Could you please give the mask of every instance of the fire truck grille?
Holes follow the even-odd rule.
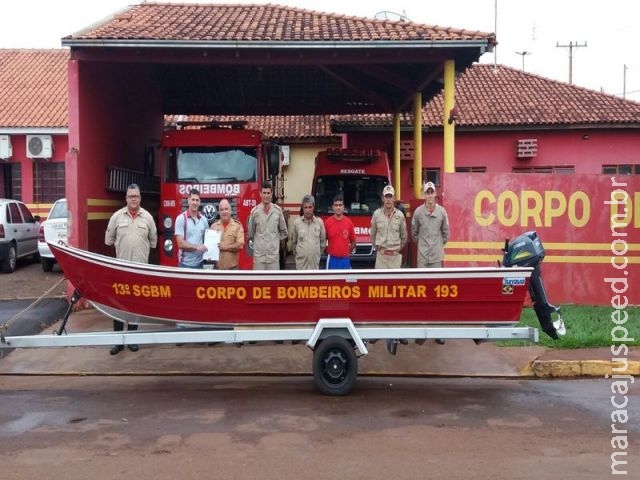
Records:
[[[209,224],[210,225],[219,218],[219,204],[222,199],[218,198],[214,199],[206,198],[202,198],[200,209],[200,213],[206,217]],[[231,206],[231,213],[233,218],[238,219],[237,214],[237,197],[229,199]],[[187,199],[183,199],[182,203],[183,211],[188,208],[188,203]]]

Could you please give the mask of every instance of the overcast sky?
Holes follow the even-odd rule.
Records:
[[[521,69],[523,65],[526,71],[564,82],[569,82],[569,48],[561,45],[574,44],[572,78],[575,85],[620,96],[626,91],[626,99],[640,101],[640,45],[638,41],[640,10],[640,0],[457,0],[260,0],[188,1],[162,0],[174,3],[244,3],[255,4],[272,3],[320,11],[374,18],[379,12],[391,12],[402,15],[418,23],[492,32],[496,32],[499,44],[495,53],[487,53],[480,59],[482,63],[498,63]],[[5,0],[0,11],[0,48],[60,48],[62,37],[83,29],[128,6],[143,2],[128,0]]]

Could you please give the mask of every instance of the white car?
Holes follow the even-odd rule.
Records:
[[[46,220],[40,226],[38,238],[38,249],[40,256],[42,267],[45,272],[51,272],[56,261],[47,243],[56,243],[60,241],[67,243],[68,233],[68,218],[67,203],[66,199],[59,199],[53,205]]]
[[[26,205],[21,201],[10,199],[0,199],[0,269],[4,273],[11,273],[15,271],[18,259],[32,256],[36,258],[38,254],[37,242],[38,238],[39,221],[39,217],[34,217]]]

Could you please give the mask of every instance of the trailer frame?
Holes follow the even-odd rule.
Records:
[[[520,339],[537,343],[539,339],[538,329],[532,327],[471,325],[463,326],[441,325],[356,325],[348,318],[322,318],[314,325],[307,325],[284,327],[198,327],[150,330],[66,333],[66,327],[70,308],[59,329],[51,334],[47,334],[6,337],[0,334],[0,355],[5,349],[27,348],[96,347],[119,345],[157,345],[198,343],[234,345],[285,343],[305,343],[313,352],[313,373],[315,384],[319,391],[327,395],[347,395],[355,385],[358,368],[357,358],[368,354],[367,344],[380,340],[386,340],[389,353],[395,354],[399,343],[420,342],[432,339],[469,339],[477,342]]]

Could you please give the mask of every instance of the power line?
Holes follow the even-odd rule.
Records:
[[[565,44],[561,45],[558,41],[556,47],[569,48],[569,84],[572,84],[572,75],[573,53],[573,48],[587,47],[586,41],[581,44],[577,42],[569,42],[569,44]]]

